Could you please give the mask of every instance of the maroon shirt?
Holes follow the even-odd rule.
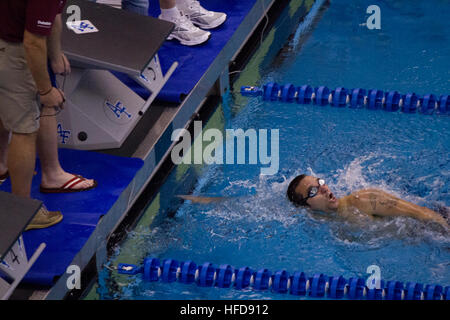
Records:
[[[0,38],[8,42],[23,42],[24,31],[25,29],[31,33],[44,36],[48,36],[51,32],[54,21],[57,14],[61,13],[65,5],[66,0],[0,0]]]

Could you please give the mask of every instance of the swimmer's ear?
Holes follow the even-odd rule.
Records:
[[[223,201],[224,200],[228,198],[222,197],[205,197],[201,196],[185,195],[177,195],[177,197],[178,197],[185,200],[189,200],[193,202],[194,203],[200,203],[205,204]]]

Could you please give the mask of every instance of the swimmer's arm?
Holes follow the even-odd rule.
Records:
[[[377,189],[365,189],[352,194],[352,204],[360,210],[369,215],[376,216],[405,216],[426,221],[434,221],[448,228],[448,225],[445,219],[437,213],[429,209],[403,200]]]
[[[176,196],[182,199],[192,201],[192,203],[198,203],[205,204],[218,202],[228,199],[225,197],[205,197],[201,196],[183,195],[178,195]]]

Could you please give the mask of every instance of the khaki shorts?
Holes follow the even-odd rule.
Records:
[[[0,39],[0,118],[5,129],[17,133],[31,133],[36,132],[39,128],[39,98],[36,86],[26,62],[24,48],[22,43],[10,43]]]

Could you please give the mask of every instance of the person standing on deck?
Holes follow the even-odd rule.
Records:
[[[36,143],[38,134],[40,113],[40,107],[53,109],[57,107],[62,108],[65,100],[63,92],[52,86],[47,69],[47,62],[50,46],[48,42],[56,16],[61,12],[65,4],[65,0],[1,0],[0,5],[0,136],[4,138],[0,148],[2,156],[7,158],[8,173],[11,179],[12,192],[17,195],[30,198],[31,182],[33,177],[36,154]],[[25,230],[49,227],[61,221],[63,217],[59,211],[52,212],[48,211],[43,207],[36,215]],[[5,137],[9,137],[9,132],[12,132],[9,148]]]

